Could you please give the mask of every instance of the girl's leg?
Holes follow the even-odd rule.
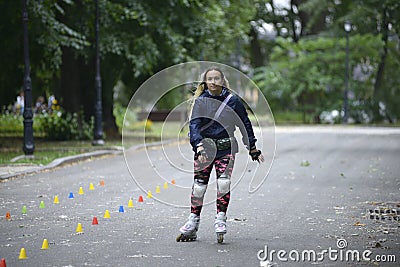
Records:
[[[231,177],[233,169],[234,163],[235,158],[233,154],[229,154],[227,155],[215,160],[215,166],[217,177],[217,213],[222,212],[226,213],[229,204],[230,198],[230,191]]]
[[[210,164],[204,168],[204,164],[200,163],[197,159],[194,162],[194,182],[192,187],[191,202],[191,213],[193,213],[199,216],[200,216],[201,211],[202,209],[204,196],[206,191],[210,176],[212,170],[213,164],[212,162],[206,164]]]

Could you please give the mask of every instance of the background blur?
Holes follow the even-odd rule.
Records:
[[[126,107],[135,90],[154,73],[177,63],[202,60],[220,62],[237,68],[254,80],[268,100],[277,123],[342,123],[346,70],[346,53],[348,57],[348,99],[349,123],[398,125],[400,114],[400,31],[400,2],[396,0],[323,0],[246,0],[242,1],[222,0],[148,0],[144,1],[122,0],[99,0],[100,16],[100,47],[104,132],[108,137],[119,136]],[[95,6],[93,0],[50,0],[32,1],[28,2],[30,54],[33,102],[35,108],[34,125],[35,135],[57,140],[90,139],[92,135],[95,100],[95,58],[94,37]],[[0,30],[2,39],[0,46],[0,102],[1,112],[0,127],[2,135],[22,136],[23,84],[24,61],[23,52],[22,1],[1,0]],[[182,94],[170,92],[157,103],[156,109],[168,110],[182,102]],[[346,22],[351,26],[346,31],[344,27]]]

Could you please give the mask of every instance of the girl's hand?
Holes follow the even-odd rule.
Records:
[[[203,146],[199,146],[198,148],[197,146],[197,159],[198,159],[200,163],[206,163],[208,158],[207,157],[206,151],[205,151]]]
[[[254,149],[250,150],[249,154],[251,157],[253,161],[264,162],[264,156],[263,156],[261,151],[257,149]]]

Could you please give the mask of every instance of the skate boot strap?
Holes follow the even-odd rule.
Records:
[[[216,220],[214,224],[218,226],[226,226],[226,221],[224,220]]]

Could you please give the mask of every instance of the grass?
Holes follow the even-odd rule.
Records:
[[[23,138],[19,135],[10,136],[9,134],[6,135],[0,135],[0,164],[3,165],[18,164],[25,163],[39,165],[45,165],[58,158],[85,153],[93,151],[106,149],[117,146],[122,147],[122,138],[118,139],[105,139],[105,146],[92,146],[91,140],[81,141],[50,141],[40,137],[35,137],[34,142],[35,146],[34,157],[33,159],[24,158],[12,163],[11,160],[16,157],[24,154],[22,149],[23,145]],[[180,122],[172,122],[165,124],[162,122],[152,122],[150,127],[146,129],[145,137],[146,143],[160,141],[162,136],[163,140],[174,138],[177,138],[179,131],[181,136],[187,136],[187,126],[181,131]],[[143,126],[142,129],[138,128],[137,129],[124,132],[124,146],[125,148],[143,143]]]
[[[92,145],[90,140],[86,141],[49,141],[42,138],[35,138],[34,141],[35,146],[34,157],[33,159],[24,158],[12,163],[11,160],[16,157],[24,154],[22,149],[23,145],[23,137],[2,137],[0,140],[0,164],[13,164],[28,163],[32,164],[45,165],[58,158],[70,156],[115,146],[121,146],[121,140],[107,140],[105,146],[101,147],[96,147]]]

